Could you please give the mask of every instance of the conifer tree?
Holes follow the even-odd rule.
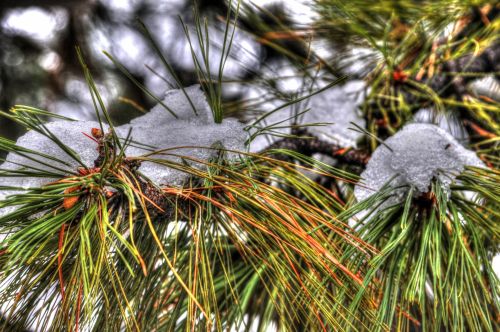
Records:
[[[116,125],[79,47],[76,52],[94,104],[96,121],[80,121],[26,105],[16,105],[0,114],[28,130],[17,142],[0,137],[0,149],[8,153],[0,169],[0,330],[67,331],[494,331],[499,329],[499,280],[492,262],[499,249],[499,72],[499,4],[486,1],[416,1],[318,0],[307,2],[314,14],[310,22],[297,20],[282,4],[260,6],[244,1],[226,1],[226,16],[209,21],[193,6],[193,28],[181,20],[199,84],[186,87],[146,22],[136,22],[159,61],[176,85],[160,96],[151,91],[111,53],[103,52],[113,65],[157,105],[126,124]],[[226,74],[227,65],[243,54],[242,34],[262,46],[262,64],[239,79]],[[228,101],[225,93],[235,85],[242,93],[242,100]],[[222,25],[222,38],[216,44],[211,28]]]

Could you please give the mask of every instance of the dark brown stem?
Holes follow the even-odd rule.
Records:
[[[316,153],[319,153],[336,159],[342,162],[354,165],[365,166],[370,157],[369,153],[366,151],[350,148],[345,148],[337,144],[324,141],[304,130],[300,130],[294,137],[290,137],[284,138],[274,143],[267,148],[266,151],[277,149],[286,149],[299,152],[305,155],[310,156]]]

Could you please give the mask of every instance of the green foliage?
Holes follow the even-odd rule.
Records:
[[[469,169],[459,176],[450,191],[443,192],[441,184],[435,182],[430,193],[416,195],[414,190],[408,193],[404,204],[389,206],[384,203],[396,193],[389,185],[365,201],[354,203],[348,187],[338,191],[347,203],[347,209],[338,216],[342,221],[358,221],[358,233],[362,240],[381,251],[370,262],[364,289],[359,296],[371,293],[376,303],[373,309],[377,322],[386,323],[370,329],[441,331],[493,331],[498,329],[498,302],[499,280],[492,271],[491,260],[499,248],[498,205],[500,198],[495,184],[498,180],[498,101],[471,94],[465,85],[471,80],[491,73],[492,68],[474,73],[472,62],[498,43],[498,4],[485,1],[355,1],[317,0],[315,4],[319,17],[314,26],[314,33],[331,44],[332,55],[324,59],[316,55],[310,57],[319,67],[326,63],[325,69],[336,68],[343,72],[352,63],[362,63],[365,68],[357,77],[366,80],[370,92],[363,107],[368,127],[358,129],[366,134],[366,148],[372,151],[382,143],[383,139],[393,134],[412,119],[414,113],[421,108],[432,108],[438,113],[445,111],[457,117],[460,124],[467,126],[471,146],[488,165],[488,169]],[[345,254],[350,259],[358,256],[347,248]],[[355,299],[350,307],[354,312],[359,308]],[[355,271],[359,263],[354,260],[350,268]],[[366,55],[359,56],[354,50],[363,50]],[[337,161],[336,167],[347,167]],[[356,324],[355,330],[364,328]]]
[[[425,331],[497,331],[499,281],[492,269],[491,258],[499,249],[498,205],[500,201],[499,190],[491,186],[498,181],[498,172],[482,169],[469,169],[458,177],[459,184],[452,187],[450,192],[444,192],[438,182],[434,184],[431,192],[415,196],[413,189],[407,194],[405,203],[388,206],[380,205],[389,195],[379,196],[363,219],[360,231],[363,240],[380,249],[380,253],[369,263],[371,267],[366,280],[375,279],[380,281],[380,287],[373,290],[380,297],[377,318],[398,330],[407,330],[418,327]],[[367,211],[364,203],[361,207],[353,206],[356,211]]]
[[[100,144],[100,151],[105,154],[102,164],[97,168],[62,169],[46,172],[27,167],[18,172],[5,170],[1,176],[50,176],[54,180],[41,188],[31,188],[8,197],[1,203],[0,208],[16,208],[0,218],[0,229],[4,237],[0,261],[2,282],[9,282],[0,299],[1,303],[8,304],[8,321],[35,326],[40,330],[67,330],[77,327],[94,330],[105,326],[110,330],[183,330],[187,328],[220,330],[244,324],[243,317],[260,318],[263,329],[274,320],[281,329],[291,329],[299,324],[307,329],[317,330],[324,325],[342,329],[368,318],[371,312],[363,310],[355,314],[347,309],[349,297],[359,291],[362,283],[361,275],[350,272],[342,258],[346,243],[363,257],[374,252],[347,231],[347,226],[333,217],[344,208],[323,188],[305,176],[291,164],[262,155],[244,155],[231,162],[221,150],[219,157],[206,163],[205,170],[155,157],[167,151],[158,151],[142,157],[126,157],[108,133]],[[142,162],[154,162],[190,173],[193,179],[184,187],[157,187],[137,172],[135,167]],[[14,118],[32,130],[39,130],[43,125],[32,120],[46,112],[18,107],[13,109]],[[2,147],[10,152],[53,160],[58,160],[5,141]],[[370,306],[372,301],[366,297],[361,307]],[[124,148],[130,140],[117,137]],[[58,133],[44,132],[47,136],[56,138]],[[265,179],[273,179],[274,185],[267,184]]]
[[[371,125],[370,130],[378,135],[384,136],[392,134],[411,118],[413,112],[423,107],[433,108],[440,112],[447,110],[455,114],[462,120],[473,118],[484,128],[498,136],[498,103],[490,99],[469,95],[464,98],[457,99],[448,92],[452,83],[443,84],[437,91],[432,88],[432,80],[444,81],[463,78],[467,80],[483,77],[484,73],[470,71],[467,64],[460,66],[453,73],[442,66],[446,63],[458,59],[468,54],[479,55],[488,47],[496,44],[500,25],[500,21],[497,16],[498,6],[487,1],[367,1],[319,0],[315,2],[320,16],[316,24],[316,30],[319,35],[331,42],[337,54],[329,61],[341,61],[347,65],[352,63],[348,60],[364,62],[369,73],[366,77],[369,83],[371,91],[364,110]],[[354,47],[369,53],[361,58],[350,53]],[[373,149],[378,143],[372,139],[370,143]]]
[[[338,57],[348,58],[353,47],[370,49],[367,83],[371,91],[363,108],[368,127],[355,129],[365,134],[364,149],[372,151],[411,119],[414,112],[424,106],[451,112],[471,128],[471,146],[487,164],[488,168],[469,168],[457,177],[448,191],[436,180],[427,194],[410,187],[401,204],[389,204],[397,192],[389,184],[363,202],[355,202],[351,188],[360,180],[347,163],[338,160],[334,168],[296,151],[277,149],[256,154],[227,150],[220,146],[202,147],[216,152],[209,161],[183,156],[182,147],[155,151],[135,158],[124,154],[132,138],[118,136],[82,55],[78,53],[101,127],[95,137],[100,155],[94,168],[84,164],[81,158],[44,125],[46,117],[61,117],[32,107],[17,106],[2,115],[51,139],[66,154],[81,165],[76,170],[54,156],[25,148],[1,137],[0,149],[39,162],[41,168],[25,165],[17,170],[1,170],[0,177],[41,177],[49,179],[42,188],[0,188],[19,191],[0,202],[0,283],[3,287],[0,303],[5,310],[4,331],[9,324],[33,326],[42,331],[90,330],[124,331],[249,331],[256,320],[258,332],[274,326],[280,331],[443,331],[498,331],[500,281],[492,270],[491,259],[499,250],[498,102],[478,96],[460,97],[433,89],[433,78],[481,76],[464,66],[458,73],[443,69],[445,64],[471,54],[479,55],[497,42],[499,20],[480,21],[497,8],[482,1],[363,1],[317,0],[314,5],[320,15],[312,31],[333,44]],[[338,59],[322,59],[308,48],[308,30],[296,29],[278,11],[244,6],[239,22],[239,3],[229,2],[222,48],[215,72],[212,64],[208,21],[194,11],[195,33],[182,22],[197,73],[217,123],[229,112],[223,101],[224,70],[238,22],[254,26],[253,33],[257,40],[295,65],[305,87],[285,97],[272,81],[258,77],[249,83],[265,89],[273,101],[284,100],[283,104],[260,116],[247,128],[256,130],[249,140],[260,134],[276,134],[286,120],[264,127],[258,122],[286,107],[296,107],[295,118],[308,110],[299,103],[345,80]],[[138,171],[141,163],[154,163],[190,174],[184,186],[158,186]],[[125,76],[174,116],[176,110],[168,107],[110,54],[105,53]],[[144,23],[138,22],[165,68],[182,90],[182,84]],[[330,185],[326,188],[307,175],[318,175]],[[168,154],[184,157],[179,163],[161,158]],[[318,90],[315,85],[319,79],[333,82]],[[239,103],[233,113],[249,111]],[[457,29],[448,35],[443,35],[453,23]],[[111,127],[109,133],[104,132],[105,122]],[[253,110],[260,105],[246,103]],[[353,230],[347,223],[358,223]]]

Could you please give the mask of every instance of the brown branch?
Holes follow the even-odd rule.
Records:
[[[367,151],[350,148],[346,148],[336,144],[324,141],[302,129],[293,137],[284,138],[274,143],[264,150],[266,151],[278,149],[285,149],[299,152],[305,155],[310,156],[317,153],[332,157],[342,162],[354,165],[365,166],[370,157],[369,153]]]

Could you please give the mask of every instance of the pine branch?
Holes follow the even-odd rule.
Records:
[[[444,62],[441,67],[441,73],[428,80],[427,84],[435,91],[440,92],[440,96],[448,96],[453,94],[461,98],[467,93],[466,87],[469,82],[477,78],[473,75],[469,76],[462,74],[487,73],[493,73],[497,78],[500,73],[500,43],[497,42],[483,51],[480,55],[469,54],[458,59]]]
[[[294,137],[286,137],[274,143],[267,148],[266,151],[278,149],[286,149],[299,152],[305,155],[310,156],[316,153],[324,154],[345,163],[354,165],[363,166],[367,163],[370,157],[369,152],[362,150],[342,147],[340,145],[324,141],[313,135],[303,128],[296,131],[296,132]]]

